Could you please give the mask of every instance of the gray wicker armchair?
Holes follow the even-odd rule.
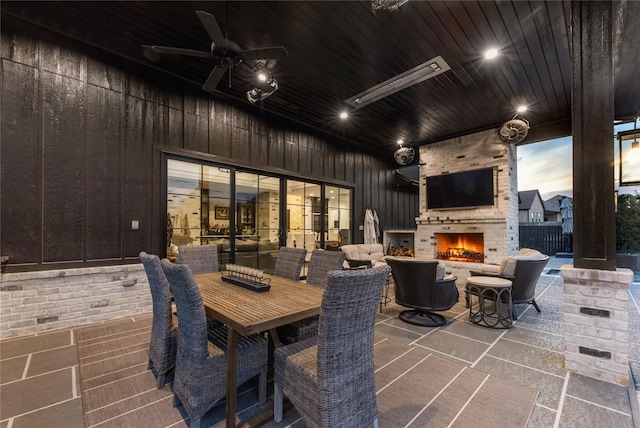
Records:
[[[372,269],[331,271],[328,275],[328,282],[323,295],[317,337],[279,348],[274,351],[274,420],[279,423],[282,419],[282,407],[283,393],[287,396],[301,415],[307,427],[342,428],[359,427],[369,424],[377,425],[377,414],[374,372],[373,338],[377,304],[390,270],[388,266]]]
[[[281,246],[275,263],[273,275],[298,281],[300,280],[300,274],[308,250],[301,248],[292,248]]]
[[[195,246],[190,245],[186,246],[178,246],[178,254],[176,258],[176,263],[181,264],[187,264],[193,274],[215,272],[219,271],[219,262],[218,258],[217,245],[199,245]]]
[[[140,252],[139,256],[145,270],[150,287],[153,305],[153,316],[149,354],[148,369],[153,370],[156,375],[158,390],[166,384],[166,376],[175,366],[178,336],[177,325],[172,314],[171,306],[170,287],[163,271],[159,257],[155,255],[150,255],[145,252]]]
[[[545,254],[541,260],[534,260],[518,259],[516,263],[514,275],[505,275],[498,273],[489,273],[485,271],[470,270],[471,276],[492,276],[507,279],[512,282],[512,298],[514,306],[512,309],[513,315],[513,319],[517,321],[517,313],[515,308],[515,304],[529,304],[533,305],[537,312],[542,312],[535,300],[535,289],[541,274],[548,262],[549,258]],[[469,291],[467,286],[465,290],[466,306],[469,307]]]
[[[327,282],[327,276],[330,271],[342,269],[346,254],[342,252],[329,251],[318,249],[312,252],[308,267],[306,283],[315,286],[326,286]],[[303,340],[310,337],[314,337],[317,333],[318,317],[315,316],[276,328],[281,341],[285,343],[291,343]]]
[[[397,304],[411,308],[400,312],[399,317],[402,321],[419,326],[436,327],[446,324],[446,318],[442,315],[434,313],[434,311],[444,311],[453,307],[459,298],[459,293],[455,283],[456,277],[446,277],[442,279],[437,279],[438,260],[422,260],[410,257],[387,257],[386,260],[392,270],[395,286],[395,299]]]
[[[162,268],[174,292],[175,301],[179,315],[178,334],[178,345],[173,388],[174,396],[174,407],[182,403],[190,418],[190,428],[196,428],[200,426],[201,419],[210,408],[225,396],[227,358],[224,350],[209,339],[225,340],[227,329],[208,332],[204,306],[198,286],[187,265],[174,264],[163,258],[161,262]],[[259,374],[259,400],[262,405],[266,400],[266,391],[268,348],[267,340],[259,335],[240,336],[238,346],[238,384],[242,383]]]

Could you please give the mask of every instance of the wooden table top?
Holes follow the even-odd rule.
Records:
[[[207,314],[226,324],[244,336],[264,331],[302,319],[319,314],[324,288],[314,286],[291,280],[269,275],[271,288],[268,292],[257,292],[232,284],[222,281],[222,272],[193,275],[200,288],[203,301]]]

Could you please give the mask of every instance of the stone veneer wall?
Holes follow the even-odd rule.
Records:
[[[4,338],[36,333],[53,329],[70,327],[139,314],[152,311],[151,296],[145,271],[141,264],[100,267],[0,274],[0,338]]]
[[[564,282],[563,306],[564,310],[564,332],[565,366],[567,370],[615,384],[627,386],[629,379],[628,287],[633,280],[633,272],[628,269],[618,269],[614,271],[575,268],[571,265],[563,265],[560,272]]]
[[[417,257],[436,258],[436,246],[435,233],[484,233],[485,264],[499,264],[505,256],[515,254],[519,247],[517,173],[517,154],[515,145],[503,143],[498,136],[496,129],[451,139],[420,147],[420,216],[416,219],[417,227],[415,249]],[[427,209],[426,176],[437,175],[478,169],[494,167],[494,205],[469,209],[431,210]],[[449,271],[459,277],[469,275],[468,269],[478,268],[477,263],[445,262]]]

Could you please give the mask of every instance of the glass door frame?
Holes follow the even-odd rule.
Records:
[[[169,152],[162,151],[161,186],[161,205],[164,213],[168,213],[168,162],[172,160],[195,164],[201,166],[215,167],[228,169],[230,174],[229,187],[229,245],[230,251],[229,262],[234,263],[237,255],[236,246],[236,210],[237,201],[236,192],[237,187],[236,178],[237,172],[246,173],[275,178],[279,180],[279,225],[278,230],[279,246],[285,246],[287,239],[287,185],[289,181],[298,181],[306,184],[320,186],[320,221],[319,240],[320,248],[325,248],[325,244],[327,232],[326,222],[328,217],[329,207],[326,201],[326,186],[348,190],[350,199],[349,204],[349,235],[353,236],[353,210],[355,189],[353,185],[331,181],[325,181],[285,174],[275,171],[257,169],[249,167],[234,165],[218,161]],[[168,246],[166,229],[165,225],[162,241],[163,249]],[[196,238],[202,241],[202,234]],[[313,218],[309,226],[313,228]]]

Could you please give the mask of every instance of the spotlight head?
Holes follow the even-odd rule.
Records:
[[[247,92],[247,99],[252,103],[265,99],[278,89],[278,85],[277,80],[272,75],[270,81],[268,81],[255,86],[248,91]]]

